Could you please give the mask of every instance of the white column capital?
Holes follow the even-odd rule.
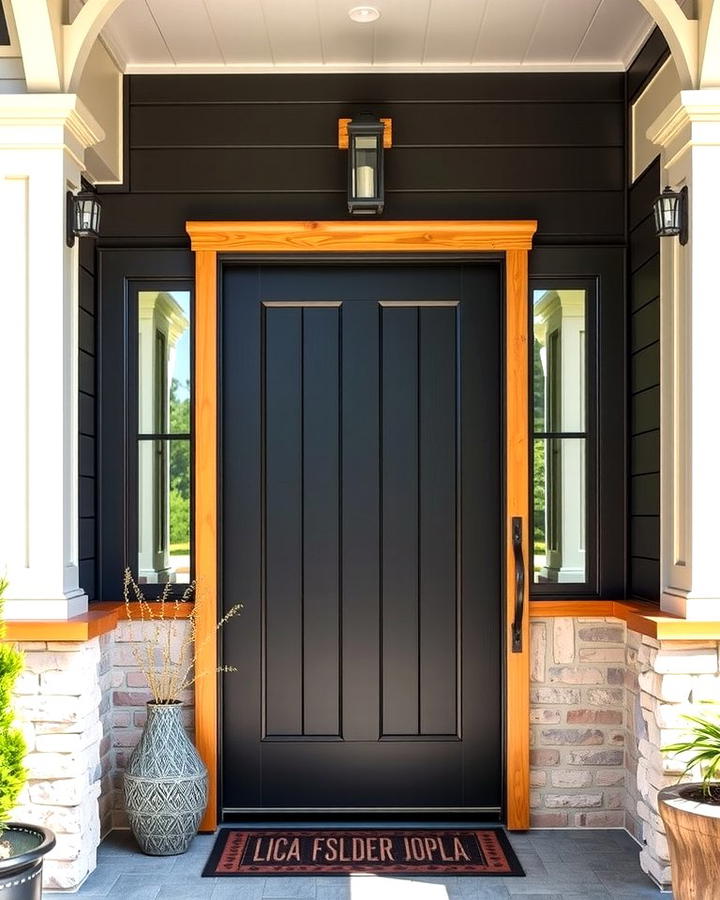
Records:
[[[48,150],[61,148],[68,153],[81,170],[84,166],[84,150],[104,140],[105,132],[76,94],[0,94],[0,149],[16,149],[20,150],[43,149]]]
[[[702,90],[686,90],[678,93],[647,130],[646,135],[651,142],[662,149],[664,156],[664,165],[667,171],[682,161],[682,157],[694,146],[720,146],[720,89],[704,89]]]

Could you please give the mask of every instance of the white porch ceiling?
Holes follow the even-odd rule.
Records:
[[[199,72],[234,71],[238,72],[379,71],[612,71],[625,69],[651,30],[652,21],[637,0],[126,0],[106,26],[102,38],[122,69],[128,73]],[[349,19],[348,10],[363,1],[378,7],[382,16],[373,24],[356,24]]]

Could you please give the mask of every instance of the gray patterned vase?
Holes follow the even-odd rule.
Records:
[[[142,851],[151,855],[174,855],[186,852],[197,831],[207,804],[208,771],[183,727],[181,702],[175,701],[170,703],[147,702],[147,721],[139,742],[129,760],[124,779],[125,803],[131,829]]]

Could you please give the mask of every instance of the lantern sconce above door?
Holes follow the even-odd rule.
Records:
[[[348,211],[354,215],[380,215],[384,208],[384,175],[383,150],[392,147],[392,126],[390,118],[378,118],[371,114],[361,114],[352,119],[338,119],[338,148],[348,150]]]

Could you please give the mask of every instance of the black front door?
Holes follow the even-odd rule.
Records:
[[[222,677],[222,805],[226,818],[245,810],[484,810],[488,817],[499,814],[502,793],[501,770],[501,276],[497,264],[359,265],[226,265],[221,280],[221,583],[224,608],[243,602],[245,610],[223,630],[222,662],[239,670]]]

